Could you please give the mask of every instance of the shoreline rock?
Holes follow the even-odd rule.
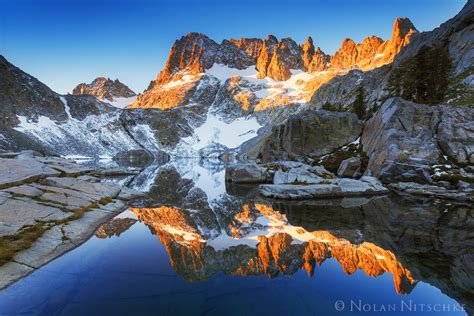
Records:
[[[228,167],[226,170],[226,182],[239,183],[273,183],[259,185],[259,193],[266,197],[281,199],[310,199],[353,196],[386,194],[390,191],[382,185],[376,178],[365,176],[358,180],[345,178],[338,178],[322,166],[311,166],[300,162],[284,161],[276,162],[262,165],[250,164]]]
[[[375,178],[366,176],[358,180],[343,178],[339,178],[322,181],[319,183],[305,185],[299,184],[268,184],[260,185],[259,190],[260,194],[266,197],[278,199],[301,200],[306,199],[329,198],[334,198],[356,196],[367,196],[388,194],[389,190],[386,188]]]
[[[100,178],[94,177],[95,170],[62,158],[52,157],[40,157],[20,153],[9,158],[0,158],[0,178],[2,182],[0,192],[0,289],[4,288],[89,239],[100,225],[109,220],[127,208],[130,201],[142,195],[143,193],[111,183],[100,182]]]

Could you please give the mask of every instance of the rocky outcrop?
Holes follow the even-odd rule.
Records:
[[[340,147],[353,141],[360,135],[362,124],[353,113],[339,113],[320,110],[321,111],[306,111],[298,114],[292,115],[282,124],[275,126],[266,138],[260,150],[261,156],[264,162],[279,160],[297,159],[299,157],[317,157],[331,152]]]
[[[72,92],[73,95],[89,95],[94,96],[101,100],[112,101],[117,98],[129,98],[137,95],[127,86],[119,81],[118,79],[112,80],[109,78],[102,77],[98,77],[89,84],[85,83],[81,83],[74,88]]]
[[[262,183],[271,182],[273,179],[273,173],[270,168],[265,167],[252,164],[243,165],[233,166],[226,168],[225,179],[227,182],[242,183]]]
[[[139,95],[137,98],[128,108],[155,108],[163,110],[167,110],[178,106],[191,105],[199,105],[208,107],[212,104],[219,87],[219,81],[215,78],[200,74],[195,75],[183,73],[178,73],[173,76],[173,80],[164,85],[156,84],[151,85],[144,93]]]
[[[36,117],[41,116],[46,116],[59,121],[63,121],[67,119],[67,115],[65,111],[65,107],[59,96],[40,81],[24,72],[7,61],[4,57],[0,55],[0,76],[2,79],[0,83],[0,103],[1,107],[0,124],[0,129],[16,126],[19,122],[18,116]]]
[[[417,33],[416,29],[408,18],[397,18],[394,24],[391,40],[384,41],[380,38],[375,36],[371,36],[364,39],[362,43],[356,44],[353,40],[349,39],[344,40],[341,47],[331,59],[331,67],[338,69],[355,69],[370,70],[392,62],[395,57],[404,46],[408,45],[413,34]]]
[[[310,166],[302,163],[287,161],[282,161],[263,165],[249,164],[237,166],[233,166],[226,168],[225,180],[228,182],[239,183],[273,183],[271,184],[264,184],[259,186],[259,193],[263,196],[277,199],[300,200],[321,198],[371,195],[384,194],[389,192],[376,178],[365,176],[359,180],[338,178],[321,166]]]
[[[313,184],[268,184],[260,185],[259,190],[260,194],[266,197],[278,199],[299,200],[303,200],[323,198],[337,198],[355,196],[365,196],[385,194],[389,192],[376,178],[370,177],[363,177],[359,180],[342,178],[324,180],[324,179],[319,180],[319,184],[316,180],[308,183],[316,182]]]
[[[198,74],[211,67],[214,62],[217,53],[219,49],[219,45],[205,35],[197,33],[188,33],[187,35],[176,41],[172,47],[168,56],[168,59],[164,68],[157,77],[153,85],[157,85],[168,82],[173,75],[180,70],[187,69],[191,75]]]
[[[430,167],[441,163],[441,158],[445,155],[454,162],[460,164],[473,163],[474,147],[474,110],[469,107],[450,108],[449,106],[434,106],[415,104],[399,98],[393,98],[386,101],[376,113],[366,124],[361,139],[363,149],[369,156],[367,171],[385,181],[406,181],[415,180],[419,182],[429,183],[433,181]]]
[[[95,171],[61,158],[43,157],[30,153],[16,153],[16,158],[0,158],[0,176],[3,180],[0,189],[0,289],[6,286],[80,244],[89,238],[100,224],[108,220],[126,208],[126,202],[122,197],[126,195],[127,201],[142,195],[139,192],[110,183],[101,183],[99,178],[92,176]]]
[[[361,165],[362,163],[360,157],[351,157],[353,158],[349,158],[342,161],[336,174],[340,177],[356,178],[360,176],[361,174]]]
[[[270,63],[274,53],[278,45],[278,41],[276,37],[272,35],[269,35],[266,40],[264,40],[262,48],[257,59],[256,68],[258,71],[258,77],[260,78],[264,78],[268,75],[267,74],[268,67]]]

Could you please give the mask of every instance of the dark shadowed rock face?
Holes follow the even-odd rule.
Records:
[[[474,109],[469,107],[430,106],[417,104],[398,98],[392,98],[387,101],[366,124],[361,139],[363,150],[370,156],[367,170],[384,181],[401,180],[414,180],[424,182],[431,182],[431,177],[429,173],[430,166],[437,164],[444,155],[454,162],[459,164],[474,163]]]
[[[44,115],[60,120],[65,120],[67,116],[64,109],[64,105],[61,101],[58,94],[54,92],[45,85],[32,76],[29,75],[7,61],[4,57],[0,55],[0,109],[1,113],[0,118],[0,128],[14,126],[19,122],[17,115],[32,117],[36,117]]]
[[[104,102],[100,102],[96,97],[88,95],[73,95],[61,96],[36,79],[11,64],[4,58],[0,56],[0,132],[0,150],[11,150],[16,151],[28,149],[33,149],[42,153],[54,155],[68,155],[94,157],[103,156],[113,156],[123,151],[144,149],[142,145],[135,140],[141,137],[132,135],[139,130],[128,130],[121,119],[121,111]],[[156,142],[147,137],[140,139],[148,144]],[[156,147],[145,148],[151,151]]]
[[[330,153],[336,149],[353,141],[360,135],[362,124],[353,113],[341,113],[325,111],[306,111],[290,116],[285,123],[275,126],[261,148],[262,158],[264,162],[280,160],[294,159],[300,157],[315,157]]]
[[[127,86],[119,81],[118,79],[112,80],[108,78],[103,77],[99,77],[90,83],[91,84],[82,83],[78,85],[73,89],[72,94],[75,95],[89,95],[97,97],[98,99],[112,101],[116,98],[128,98],[137,95]]]

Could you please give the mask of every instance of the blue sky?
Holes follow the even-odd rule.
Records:
[[[91,81],[98,76],[118,78],[137,92],[142,92],[163,66],[174,40],[191,31],[204,33],[219,43],[223,38],[258,37],[274,34],[279,38],[290,36],[301,44],[308,35],[313,37],[314,42],[326,52],[332,54],[338,49],[343,39],[349,37],[359,42],[365,37],[373,34],[386,39],[391,36],[393,22],[396,17],[409,17],[420,31],[431,30],[457,13],[467,0],[369,0],[365,1],[349,0],[285,0],[220,0],[80,0],[0,0],[0,53],[17,66],[41,80],[57,92],[67,93],[78,83]]]

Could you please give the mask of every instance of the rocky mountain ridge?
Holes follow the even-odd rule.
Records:
[[[0,55],[0,74],[2,78],[0,82],[0,149],[14,151],[32,149],[48,155],[55,155],[89,157],[112,157],[121,152],[132,150],[144,150],[144,146],[137,140],[143,135],[150,135],[149,127],[142,125],[129,128],[123,124],[121,117],[122,111],[89,95],[69,95],[63,96],[55,92],[35,78],[8,62],[4,57]],[[151,146],[147,144],[146,151],[155,151],[156,146]]]
[[[137,94],[134,92],[124,84],[117,79],[113,80],[109,78],[102,77],[98,77],[89,84],[85,83],[78,84],[73,90],[72,93],[74,95],[89,95],[97,97],[98,99],[111,101],[115,98],[123,97],[125,98],[132,97]]]
[[[392,38],[386,41],[374,36],[367,37],[360,45],[349,39],[344,40],[339,50],[332,56],[325,54],[320,47],[315,47],[312,38],[308,37],[305,43],[300,45],[289,37],[279,40],[271,34],[265,39],[247,38],[224,40],[220,45],[203,34],[190,33],[175,42],[171,49],[165,67],[130,107],[136,108],[156,108],[165,109],[190,103],[190,99],[204,84],[200,82],[208,77],[216,77],[221,80],[221,85],[229,85],[228,81],[234,77],[240,78],[239,91],[234,91],[231,96],[235,103],[249,112],[274,106],[304,102],[319,86],[333,77],[352,69],[370,70],[391,62],[401,48],[409,44],[411,37],[418,32],[408,18],[398,18],[394,23]],[[170,98],[174,99],[171,101],[162,101]],[[292,77],[295,82],[289,82]],[[285,86],[282,82],[288,82]]]
[[[102,101],[108,102],[117,107],[123,108],[133,101],[136,93],[132,91],[129,87],[118,80],[119,79],[112,80],[109,78],[101,77],[97,77],[90,84],[84,83],[78,84],[72,91],[72,95],[88,95],[93,96],[97,98]]]
[[[472,105],[474,85],[473,75],[474,67],[474,1],[469,1],[457,15],[431,31],[409,35],[410,44],[406,46],[404,41],[395,41],[389,44],[396,46],[405,45],[394,58],[393,63],[368,71],[362,71],[355,69],[347,73],[333,78],[316,90],[309,102],[309,108],[319,108],[326,103],[340,105],[345,109],[349,108],[355,98],[358,87],[363,86],[365,94],[365,100],[369,107],[380,106],[388,96],[387,86],[390,75],[407,60],[414,57],[423,46],[441,48],[448,51],[452,61],[452,73],[446,103],[465,105]],[[399,23],[400,28],[406,30],[409,26]],[[456,102],[460,97],[462,102]],[[467,94],[467,98],[462,97]]]

